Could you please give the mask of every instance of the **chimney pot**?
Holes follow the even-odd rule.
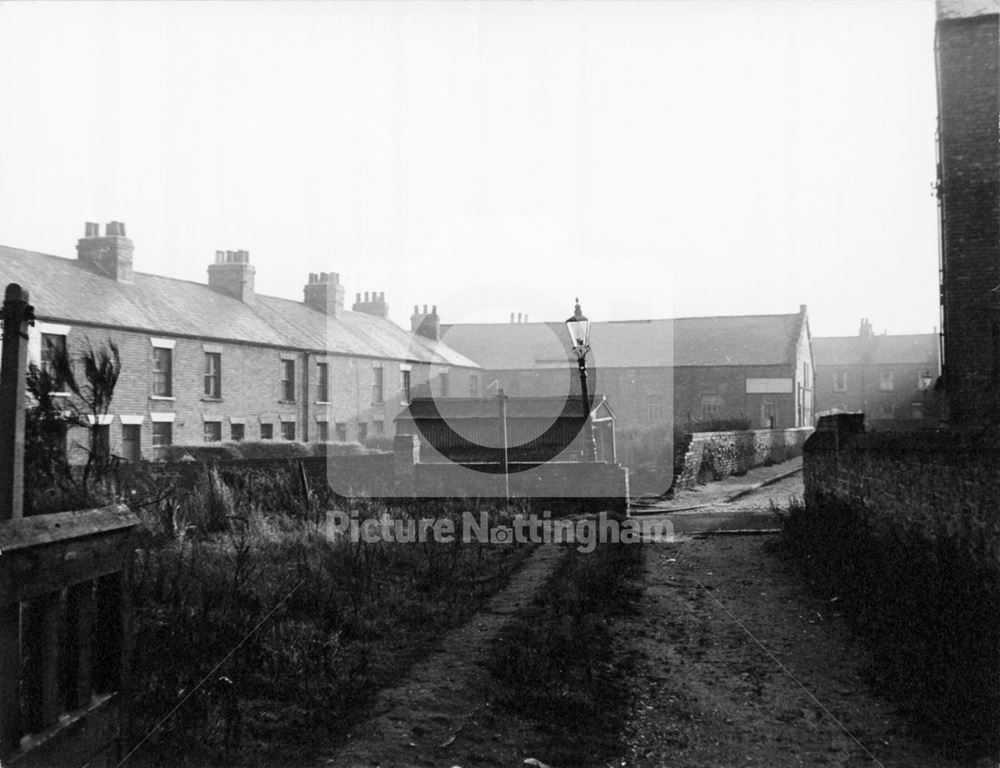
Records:
[[[423,314],[428,314],[428,305],[424,304],[423,307]]]
[[[357,293],[356,294],[356,303],[360,304],[361,302],[361,293],[359,292]]]
[[[517,313],[517,321],[519,324],[522,323],[522,313]]]
[[[510,315],[510,323],[513,324],[514,324],[515,320],[515,313],[511,312]]]
[[[94,222],[85,222],[85,237],[89,238],[92,237],[99,237],[99,224]]]
[[[369,302],[369,292],[366,291],[364,294],[364,302],[367,303]]]
[[[418,305],[414,305],[413,310],[413,314],[415,315],[419,313],[419,310]]]

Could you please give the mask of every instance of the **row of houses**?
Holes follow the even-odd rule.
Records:
[[[88,222],[73,259],[0,246],[0,281],[27,286],[38,317],[28,341],[30,359],[45,368],[56,349],[78,350],[113,340],[122,353],[122,372],[111,411],[102,420],[105,444],[126,460],[159,459],[168,445],[232,440],[365,441],[413,429],[406,410],[417,397],[484,399],[502,388],[508,397],[541,399],[553,404],[553,418],[580,386],[562,323],[441,324],[436,306],[414,306],[409,330],[390,321],[384,292],[358,293],[349,310],[340,276],[333,271],[305,275],[301,302],[258,293],[248,251],[216,251],[207,266],[206,284],[142,273],[134,269],[134,244],[119,221],[103,228]],[[940,371],[930,334],[925,337],[875,337],[864,323],[858,338],[812,339],[805,305],[790,314],[593,322],[589,368],[603,408],[614,413],[619,432],[677,425],[683,428],[738,419],[758,429],[811,426],[818,411],[861,410],[896,419],[929,415],[917,396]]]

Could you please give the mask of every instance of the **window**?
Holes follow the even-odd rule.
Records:
[[[411,373],[408,369],[401,371],[402,382],[401,385],[402,403],[407,404],[411,401]]]
[[[205,357],[204,391],[205,397],[216,398],[221,398],[221,353],[206,352]]]
[[[317,398],[319,402],[329,402],[329,367],[328,363],[317,363]]]
[[[379,365],[373,367],[373,384],[372,403],[380,403],[384,402],[384,373],[383,368]]]
[[[848,374],[846,370],[835,371],[834,375],[833,390],[836,391],[846,391],[848,384]]]
[[[706,420],[718,418],[723,404],[722,398],[717,395],[701,395],[702,418]]]
[[[295,429],[295,422],[285,421],[281,423],[281,435],[284,440],[294,441],[296,432]]]
[[[235,423],[231,425],[231,429],[230,436],[231,440],[237,442],[245,440],[245,424],[235,424]]]
[[[123,425],[122,436],[122,456],[126,461],[133,462],[137,462],[141,460],[141,426],[136,424],[127,424]]]
[[[921,419],[924,417],[924,413],[923,404],[919,402],[911,403],[911,417],[915,419]]]
[[[329,426],[328,422],[317,422],[318,440],[321,442],[329,442]]]
[[[358,442],[363,442],[367,439],[368,435],[368,423],[358,423]]]
[[[342,443],[347,441],[347,427],[346,423],[340,422],[336,422],[335,427],[336,441]]]
[[[265,440],[269,440],[273,439],[273,425],[269,423],[262,423],[260,426],[260,439]]]
[[[47,334],[42,333],[41,354],[40,358],[41,370],[55,379],[56,389],[61,391],[65,383],[62,378],[58,375],[54,364],[56,357],[60,355],[65,357],[66,351],[66,337],[63,335]]]
[[[884,401],[880,403],[880,418],[887,419],[892,419],[894,416],[894,409],[892,403],[888,401]]]
[[[662,420],[664,416],[663,399],[662,394],[649,394],[647,400],[648,419],[651,421],[658,421]]]
[[[376,436],[384,436],[385,433],[384,420],[373,420],[373,431]]]
[[[172,350],[164,347],[153,347],[153,395],[159,397],[172,397]]]
[[[164,460],[167,447],[172,444],[172,424],[169,422],[154,422],[152,426],[152,438],[153,456],[155,460]]]
[[[449,384],[448,373],[443,372],[439,374],[440,390],[440,396],[445,397],[449,396]]]
[[[894,388],[894,376],[892,370],[883,370],[880,379],[880,391],[892,391]]]
[[[474,374],[470,375],[469,390],[470,397],[479,397],[479,379],[478,375]]]
[[[291,402],[295,400],[295,360],[282,360],[282,378],[281,382],[282,388],[282,400]]]
[[[204,421],[204,442],[219,442],[222,438],[221,421]]]

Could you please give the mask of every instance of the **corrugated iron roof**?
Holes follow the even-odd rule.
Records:
[[[804,314],[790,314],[593,322],[591,329],[592,364],[598,367],[636,367],[780,365],[793,363],[795,346],[801,331]],[[514,323],[510,324],[458,324],[442,326],[442,338],[450,346],[488,370],[523,370],[565,365],[570,351],[564,323]]]
[[[137,272],[132,283],[122,283],[95,272],[75,260],[0,245],[0,280],[5,284],[15,282],[28,290],[38,318],[135,329],[156,333],[275,346],[341,354],[423,362],[477,368],[474,362],[443,344],[408,332],[386,319],[346,310],[334,318],[291,300],[257,294],[252,305],[217,292],[203,284]]]
[[[919,364],[936,365],[938,337],[935,333],[926,334],[834,337],[821,337],[813,338],[813,351],[816,367],[873,364]]]

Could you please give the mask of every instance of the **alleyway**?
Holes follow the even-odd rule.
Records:
[[[639,659],[626,735],[626,750],[618,765],[631,767],[714,768],[721,766],[894,766],[920,768],[959,766],[916,739],[902,715],[869,686],[865,673],[865,655],[837,610],[837,602],[813,598],[776,548],[777,535],[681,536],[676,543],[648,545],[645,558],[645,590],[639,612],[623,621],[617,635],[630,639],[630,649]],[[664,515],[678,523],[677,531],[713,530],[721,520],[724,528],[774,528],[770,505],[786,505],[789,496],[802,496],[801,473],[755,491],[732,503]]]

